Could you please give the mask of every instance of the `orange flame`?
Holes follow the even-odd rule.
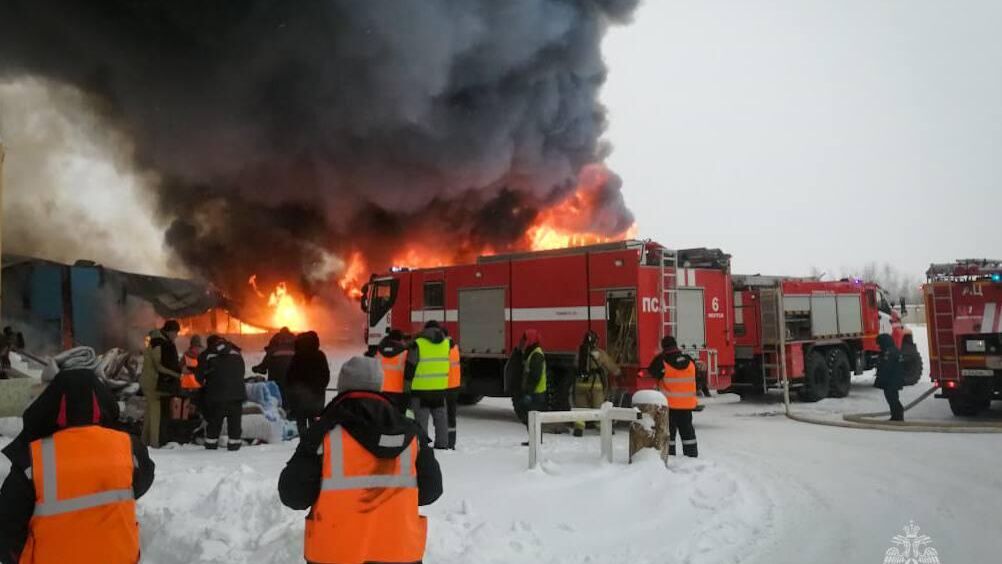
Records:
[[[611,234],[608,229],[597,230],[594,224],[601,221],[601,191],[610,178],[610,172],[602,164],[588,165],[580,172],[578,185],[575,191],[564,200],[555,205],[540,212],[532,226],[528,229],[525,238],[528,247],[532,250],[546,250],[582,246],[630,239],[636,237],[636,228],[635,224]]]
[[[287,327],[294,332],[299,332],[309,329],[309,324],[304,305],[295,298],[289,291],[286,282],[279,282],[271,293],[267,297],[267,305],[272,311],[270,323],[271,327]],[[265,294],[257,287],[256,275],[252,275],[248,282],[258,297],[265,298]]]
[[[350,255],[344,272],[338,280],[338,285],[347,296],[353,299],[358,299],[362,296],[361,287],[368,268],[363,256],[361,252],[355,251]]]

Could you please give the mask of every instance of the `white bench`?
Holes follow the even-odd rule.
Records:
[[[613,458],[612,437],[612,426],[614,421],[637,421],[640,417],[640,412],[633,408],[616,408],[609,402],[605,402],[600,409],[577,409],[570,411],[548,412],[531,411],[528,415],[529,449],[529,470],[537,466],[542,434],[542,425],[556,423],[571,423],[579,421],[596,421],[600,422],[601,449],[603,458],[612,463]]]

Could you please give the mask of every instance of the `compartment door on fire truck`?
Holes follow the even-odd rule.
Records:
[[[483,288],[481,289],[464,289],[459,291],[459,308],[458,315],[460,351],[464,354],[477,354],[500,355],[505,353],[505,288]]]
[[[679,288],[677,296],[678,302],[678,322],[676,339],[681,349],[704,349],[706,344],[705,323],[704,292],[702,288]]]

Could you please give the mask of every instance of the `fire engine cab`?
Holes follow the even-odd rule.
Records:
[[[954,414],[960,416],[972,416],[988,408],[992,400],[1002,399],[1002,261],[968,259],[946,264],[932,264],[927,272],[927,282],[924,286],[928,332],[931,380],[942,390],[938,397],[946,397]]]
[[[743,394],[761,392],[781,386],[786,378],[804,401],[816,401],[828,397],[845,397],[850,392],[851,376],[874,367],[880,350],[875,340],[879,333],[891,333],[900,347],[903,335],[900,319],[879,285],[856,280],[826,281],[811,279],[754,275],[734,277],[734,293],[736,352],[736,371],[734,391]]]
[[[365,339],[369,346],[375,346],[393,328],[414,335],[430,320],[438,320],[459,345],[463,370],[462,401],[473,404],[485,396],[510,397],[514,386],[505,375],[505,366],[526,330],[539,330],[547,359],[552,407],[567,409],[570,387],[576,375],[576,354],[588,329],[597,332],[599,343],[621,367],[624,373],[615,385],[617,403],[625,403],[635,389],[653,387],[653,381],[641,377],[643,367],[659,352],[661,336],[673,335],[690,355],[698,359],[712,388],[728,388],[734,365],[732,292],[729,255],[717,250],[699,249],[674,251],[654,242],[633,240],[573,248],[480,257],[474,264],[419,269],[393,268],[390,272],[372,275],[363,292],[362,306],[367,318]]]

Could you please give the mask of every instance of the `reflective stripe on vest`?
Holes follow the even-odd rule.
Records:
[[[50,516],[79,511],[118,502],[132,500],[134,495],[132,488],[111,490],[64,500],[59,500],[57,496],[58,489],[57,466],[55,450],[55,443],[53,437],[48,437],[41,440],[42,465],[43,477],[43,493],[41,501],[36,503],[34,515],[39,516]]]
[[[447,390],[450,364],[449,354],[450,340],[444,340],[439,343],[433,343],[424,337],[420,337],[415,341],[418,348],[418,361],[411,387],[412,391],[442,391]]]
[[[384,376],[381,391],[388,393],[404,393],[404,376],[406,355],[403,353],[390,357],[385,356],[380,353],[378,355],[380,359]]]
[[[547,368],[545,358],[545,354],[541,347],[536,347],[529,355],[525,362],[526,377],[528,377],[531,364],[531,359],[536,355],[543,356],[543,363],[542,371],[539,382],[537,383],[533,393],[538,394],[545,393],[547,390]]]
[[[450,348],[449,353],[450,366],[447,387],[451,390],[459,389],[461,386],[461,361],[459,347],[453,343]]]
[[[336,428],[329,433],[328,438],[330,447],[328,455],[331,472],[331,476],[323,478],[321,491],[340,491],[373,488],[417,488],[417,477],[411,474],[410,469],[414,440],[406,447],[400,456],[400,468],[398,474],[384,474],[353,476],[345,476],[344,467],[343,430]]]
[[[696,366],[691,360],[685,369],[678,369],[664,361],[664,374],[661,381],[660,386],[662,392],[668,400],[669,409],[694,410],[697,406]]]

